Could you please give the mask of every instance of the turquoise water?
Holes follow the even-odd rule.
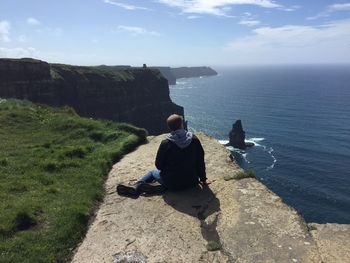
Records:
[[[219,76],[185,79],[179,79],[176,86],[170,86],[171,97],[175,103],[184,106],[190,129],[207,133],[220,140],[228,140],[228,134],[235,120],[241,118],[247,139],[255,142],[256,146],[244,152],[233,151],[237,161],[243,168],[254,170],[260,180],[273,191],[283,198],[286,203],[294,207],[309,222],[327,222],[350,223],[350,66],[337,66],[281,66],[218,68]]]

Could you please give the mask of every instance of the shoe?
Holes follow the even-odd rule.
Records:
[[[127,186],[122,184],[118,184],[116,188],[118,194],[122,196],[134,197],[138,197],[140,194],[140,190],[139,192],[138,187],[134,186]]]
[[[137,188],[141,193],[150,194],[160,194],[164,192],[165,188],[161,184],[157,183],[142,183],[144,184],[140,184]]]

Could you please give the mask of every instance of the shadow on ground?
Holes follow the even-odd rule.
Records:
[[[203,220],[214,213],[220,211],[220,202],[212,191],[208,186],[202,188],[198,185],[197,187],[181,191],[170,191],[163,194],[163,198],[166,203],[178,211],[189,215],[197,218]]]
[[[219,214],[220,210],[220,202],[212,191],[208,186],[202,187],[198,186],[184,191],[168,192],[164,193],[163,198],[166,203],[178,211],[197,218],[200,220],[201,232],[203,237],[208,243],[208,250],[216,250],[221,249],[221,245],[220,238],[216,229]]]

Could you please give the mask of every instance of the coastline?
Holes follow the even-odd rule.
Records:
[[[84,240],[77,249],[72,262],[122,262],[117,259],[133,258],[141,262],[264,262],[345,262],[350,256],[350,226],[334,224],[308,226],[303,219],[295,210],[284,203],[281,198],[269,190],[257,180],[250,178],[239,180],[227,180],[227,176],[232,176],[241,170],[236,163],[231,161],[227,151],[215,138],[202,134],[198,134],[206,153],[207,177],[213,182],[206,191],[199,190],[183,191],[181,195],[169,192],[161,196],[142,196],[136,200],[118,196],[115,192],[115,185],[121,182],[133,181],[153,167],[153,160],[158,146],[164,135],[148,138],[149,142],[126,156],[113,167],[106,182],[106,196]],[[217,244],[216,249],[211,252],[209,244]]]

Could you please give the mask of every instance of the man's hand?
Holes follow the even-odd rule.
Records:
[[[207,186],[213,182],[206,180],[204,181],[200,181],[200,183],[203,187],[206,186]]]

